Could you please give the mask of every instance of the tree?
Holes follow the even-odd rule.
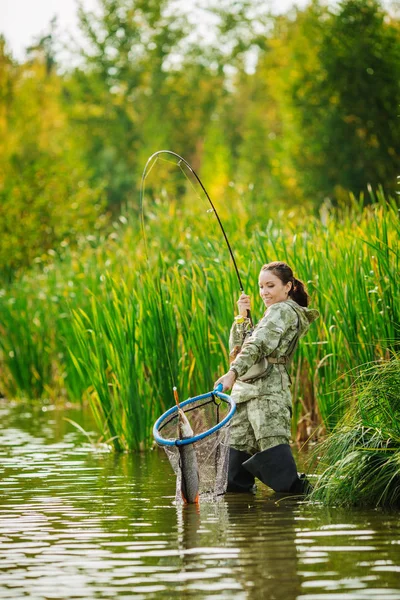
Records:
[[[400,89],[400,32],[398,26],[390,22],[378,2],[374,0],[344,0],[339,6],[337,11],[329,13],[323,20],[319,19],[318,36],[314,35],[315,51],[315,60],[311,68],[305,64],[304,55],[294,56],[296,73],[289,81],[287,90],[293,108],[295,132],[303,138],[302,149],[293,153],[298,172],[303,174],[302,183],[306,195],[310,195],[318,202],[327,196],[336,201],[350,191],[357,195],[379,185],[387,192],[395,192],[400,150],[400,121],[398,117],[398,101]],[[310,16],[304,20],[299,32],[303,38],[315,10],[320,5],[316,2],[304,12]]]
[[[43,59],[43,54],[34,51],[29,62],[22,65],[16,64],[6,50],[4,40],[0,40],[0,270],[1,278],[10,278],[18,268],[29,265],[34,258],[57,246],[60,242],[73,243],[76,236],[99,224],[98,220],[102,210],[101,189],[90,187],[88,179],[88,168],[80,149],[78,140],[73,136],[60,101],[61,91],[61,81],[56,72],[48,69],[48,62]]]
[[[232,163],[232,171],[237,179],[254,187],[254,200],[312,204],[317,206],[328,197],[333,201],[346,200],[351,192],[358,195],[380,185],[388,192],[395,192],[400,149],[400,124],[398,105],[400,78],[400,33],[398,21],[388,16],[376,0],[344,0],[334,10],[320,0],[313,0],[303,9],[295,9],[273,18],[264,16],[264,41],[259,32],[247,39],[243,35],[241,24],[228,13],[224,23],[224,30],[233,49],[231,60],[236,69],[233,92],[228,99],[229,110],[225,111]],[[258,49],[254,73],[249,72],[244,62],[237,59],[255,45]]]
[[[400,154],[400,123],[398,110],[400,90],[400,31],[398,25],[391,24],[377,0],[348,0],[341,3],[339,12],[332,15],[329,31],[324,37],[320,52],[320,60],[325,73],[324,81],[319,82],[318,89],[328,108],[325,120],[323,148],[327,158],[326,189],[331,190],[340,187],[358,194],[365,191],[369,183],[374,189],[380,184],[389,194],[395,191]]]
[[[137,202],[137,194],[141,173],[149,155],[162,148],[174,149],[191,160],[199,149],[209,119],[221,90],[221,76],[217,69],[210,68],[205,54],[188,42],[191,29],[184,14],[175,14],[170,0],[155,0],[148,2],[137,0],[101,0],[101,10],[99,15],[80,11],[81,27],[91,47],[83,54],[83,64],[69,76],[65,87],[66,107],[77,129],[83,133],[89,162],[93,165],[94,181],[106,180],[109,206],[118,209],[122,203],[129,201]]]

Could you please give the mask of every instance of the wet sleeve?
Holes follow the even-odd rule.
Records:
[[[251,336],[247,338],[242,347],[240,352],[230,366],[235,369],[239,378],[245,374],[250,368],[264,357],[270,355],[278,346],[283,335],[291,324],[291,320],[288,311],[277,303],[269,308],[266,314],[258,324]]]

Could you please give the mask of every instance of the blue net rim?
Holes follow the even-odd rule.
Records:
[[[204,432],[190,438],[172,440],[161,437],[159,430],[165,420],[178,411],[178,406],[174,406],[165,412],[162,416],[158,418],[153,427],[153,436],[157,444],[165,446],[182,446],[196,442],[212,434],[220,429],[230,421],[236,411],[236,404],[230,396],[219,391],[214,390],[206,393],[186,400],[179,404],[179,409],[197,401],[208,398],[213,396],[227,401],[230,406],[229,412],[218,424]]]

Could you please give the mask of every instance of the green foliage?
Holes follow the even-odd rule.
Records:
[[[26,401],[42,397],[48,393],[47,385],[54,385],[55,379],[52,369],[52,352],[56,344],[54,338],[52,328],[52,314],[49,312],[45,296],[33,297],[25,293],[25,286],[16,285],[13,290],[13,294],[8,295],[6,300],[2,298],[0,328],[0,350],[2,354],[2,369],[3,389],[6,389],[10,397],[23,397]],[[4,294],[4,290],[0,291]]]
[[[164,409],[173,382],[179,382],[182,394],[208,389],[226,363],[226,336],[235,303],[235,283],[218,233],[210,229],[207,216],[195,210],[199,200],[190,196],[190,186],[166,164],[162,184],[149,182],[150,211],[155,217],[151,245],[158,262],[146,267],[137,219],[138,189],[141,172],[149,155],[164,146],[180,152],[200,172],[228,230],[247,290],[255,292],[259,265],[274,258],[285,258],[308,284],[323,317],[300,348],[293,370],[295,410],[299,438],[307,437],[319,420],[329,431],[344,413],[347,401],[340,393],[351,382],[353,366],[385,358],[398,349],[399,304],[395,292],[399,268],[397,206],[384,192],[395,188],[400,135],[397,105],[400,68],[398,19],[387,17],[378,1],[345,0],[333,10],[315,0],[303,9],[272,18],[262,2],[220,3],[210,9],[217,21],[217,39],[200,45],[189,14],[176,11],[171,0],[101,0],[97,14],[80,10],[81,29],[87,41],[77,66],[58,70],[52,35],[42,39],[22,65],[13,61],[0,41],[0,279],[15,282],[1,291],[0,345],[2,390],[11,396],[90,398],[100,423],[120,447],[137,447],[150,441],[141,424],[140,440],[127,430],[126,417],[108,420],[120,405],[127,414],[134,414],[126,391],[134,382],[111,353],[115,334],[134,335],[135,343],[130,349],[137,385],[134,397],[150,396]],[[124,214],[110,223],[104,213],[103,196],[115,215],[129,205],[129,226]],[[110,322],[115,320],[115,332],[100,315],[103,302]],[[134,312],[134,322],[125,322],[121,307]],[[154,339],[160,340],[162,351],[154,353]],[[95,331],[96,339],[88,339],[86,328]],[[159,288],[153,285],[159,273],[163,274]]]
[[[0,275],[11,279],[17,271],[53,249],[105,224],[103,196],[115,215],[125,205],[137,207],[139,178],[148,156],[162,147],[179,151],[204,176],[213,198],[229,197],[234,185],[252,205],[254,217],[263,214],[265,204],[283,207],[301,204],[313,211],[329,198],[332,203],[351,203],[349,192],[370,199],[370,192],[380,187],[392,194],[396,185],[400,132],[397,105],[400,78],[399,19],[387,15],[378,1],[345,0],[333,9],[318,0],[274,18],[262,1],[212,4],[207,11],[210,35],[199,44],[199,31],[186,7],[177,11],[172,0],[101,0],[95,13],[80,8],[79,15],[85,46],[61,72],[56,53],[56,29],[29,49],[29,59],[18,65],[5,50],[4,39],[0,45]]]
[[[124,0],[102,0],[97,14],[80,10],[81,29],[89,45],[79,66],[64,76],[65,110],[79,131],[95,182],[105,182],[109,206],[117,207],[128,201],[136,204],[137,183],[147,157],[160,147],[174,149],[191,161],[207,179],[215,195],[222,195],[227,183],[232,180],[254,190],[252,202],[260,205],[266,201],[287,205],[296,202],[318,207],[328,196],[333,202],[346,201],[349,191],[357,195],[381,184],[386,192],[393,193],[396,183],[400,123],[397,117],[396,99],[399,93],[400,47],[398,21],[388,18],[377,1],[345,0],[334,11],[316,0],[302,8],[274,18],[261,2],[223,3],[209,7],[217,24],[208,41],[200,47],[188,14],[174,11],[170,0],[161,0],[149,4]]]
[[[392,361],[382,363],[365,369],[349,394],[352,406],[346,415],[323,444],[318,447],[319,468],[320,474],[310,498],[328,505],[400,506],[400,403],[399,399],[400,379],[400,357],[394,357]]]
[[[297,200],[312,199],[317,206],[327,198],[337,202],[347,200],[349,191],[357,195],[381,184],[386,192],[393,193],[397,185],[400,127],[397,108],[400,82],[400,32],[397,20],[388,20],[379,3],[374,0],[345,0],[333,11],[319,1],[313,1],[303,9],[277,18],[271,33],[267,37],[267,50],[259,53],[259,58],[254,75],[238,78],[238,92],[245,102],[237,126],[242,142],[239,152],[242,157],[239,165],[242,178],[253,170],[253,180],[260,195],[266,187],[272,191],[274,200],[292,198]]]
[[[176,269],[159,273],[160,285],[154,286],[153,277],[144,274],[137,278],[134,291],[106,275],[104,288],[97,297],[93,296],[87,309],[73,311],[72,333],[68,350],[72,358],[75,371],[83,383],[91,382],[86,392],[98,426],[105,437],[112,438],[116,450],[126,449],[141,450],[151,446],[151,428],[154,422],[171,404],[173,386],[177,385],[182,398],[211,389],[215,372],[222,368],[220,356],[227,353],[212,333],[209,293],[204,296],[204,277],[201,269],[193,267],[191,277],[181,277]]]
[[[79,377],[84,381],[91,380],[91,385],[88,390],[91,408],[99,428],[105,437],[112,440],[115,450],[126,448],[138,450],[148,446],[153,416],[153,403],[148,400],[148,394],[138,392],[141,366],[137,358],[137,350],[136,299],[123,283],[119,284],[107,279],[105,293],[106,297],[101,303],[92,296],[90,304],[90,311],[86,312],[81,309],[74,311],[73,327],[76,341],[74,348],[68,348]]]
[[[211,227],[210,214],[197,211],[194,202],[159,204],[148,217],[152,227],[148,232],[151,261],[147,262],[137,231],[134,212],[129,220],[121,216],[109,236],[80,238],[78,250],[67,247],[54,263],[26,274],[18,284],[3,290],[0,299],[1,389],[8,396],[79,400],[89,398],[106,437],[118,436],[120,447],[141,447],[149,442],[151,433],[144,435],[154,415],[160,414],[172,403],[171,386],[177,385],[182,399],[209,390],[218,375],[228,368],[227,340],[238,292],[236,279],[219,232]],[[299,278],[305,281],[312,295],[312,305],[320,310],[321,316],[299,347],[292,370],[295,421],[293,432],[300,439],[306,439],[318,424],[331,431],[344,414],[349,399],[343,394],[354,378],[353,366],[386,359],[398,349],[400,309],[396,286],[399,264],[397,207],[383,199],[368,208],[354,203],[353,208],[325,212],[323,221],[305,214],[281,211],[276,221],[268,218],[248,237],[243,235],[253,221],[252,211],[239,195],[232,207],[228,234],[239,265],[245,289],[254,299],[254,319],[261,317],[262,309],[257,292],[257,277],[261,264],[277,258],[287,260]],[[146,424],[140,426],[142,446],[129,430],[120,412],[132,414],[141,407],[144,398],[147,411]],[[112,426],[106,419],[113,414]],[[32,374],[40,374],[33,382]]]
[[[54,72],[48,73],[46,65],[39,57],[34,57],[31,63],[16,65],[5,52],[4,43],[0,42],[0,149],[0,276],[4,279],[21,267],[29,265],[32,261],[63,241],[70,241],[87,229],[101,224],[99,217],[102,208],[101,188],[89,186],[87,167],[83,159],[77,140],[73,136],[60,103],[61,80]]]
[[[376,0],[348,0],[341,3],[337,12],[333,13],[323,25],[323,34],[318,52],[319,62],[318,70],[319,76],[309,81],[307,94],[308,98],[318,98],[312,115],[302,92],[305,86],[299,87],[296,97],[300,104],[300,125],[314,155],[321,154],[326,168],[312,170],[314,193],[332,195],[335,190],[337,198],[341,190],[352,190],[357,196],[361,192],[366,192],[368,183],[374,190],[380,183],[389,194],[395,191],[399,157],[400,123],[398,117],[398,98],[400,90],[400,31],[398,25],[387,20],[384,11]]]
[[[94,168],[94,181],[107,181],[108,202],[112,208],[128,201],[136,203],[137,187],[144,164],[151,153],[165,147],[174,147],[187,157],[194,155],[221,91],[223,79],[209,64],[203,65],[204,57],[199,50],[187,45],[186,40],[192,31],[184,14],[172,10],[171,1],[161,0],[149,3],[108,0],[102,0],[97,14],[80,12],[81,29],[90,46],[82,66],[69,73],[66,89],[66,110],[81,132],[85,132],[86,150],[89,162]]]

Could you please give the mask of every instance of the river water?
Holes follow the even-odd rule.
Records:
[[[54,600],[115,598],[122,599],[188,599],[351,600],[400,600],[400,532],[399,513],[368,510],[329,509],[271,495],[266,488],[258,490],[255,496],[227,494],[221,502],[185,507],[174,505],[175,479],[164,452],[157,450],[141,455],[115,455],[89,443],[83,434],[63,419],[64,413],[55,410],[35,411],[17,406],[10,409],[4,403],[0,408],[0,475],[1,479],[0,528],[0,599]],[[76,412],[67,415],[87,429],[91,426],[86,416]]]

